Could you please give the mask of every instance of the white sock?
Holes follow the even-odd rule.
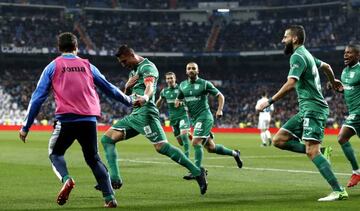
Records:
[[[360,169],[356,169],[358,170],[353,170],[353,174],[355,174],[360,175]]]
[[[265,133],[266,137],[266,140],[271,139],[271,134],[268,129],[267,131],[266,129]]]
[[[261,136],[262,143],[265,144],[266,144],[266,139],[267,141],[266,134],[265,132],[261,132],[260,136]]]

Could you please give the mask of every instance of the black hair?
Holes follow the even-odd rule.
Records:
[[[77,38],[73,33],[69,32],[63,32],[65,33],[61,33],[58,37],[58,47],[60,52],[70,52],[74,51],[78,47],[78,43]]]
[[[305,43],[305,40],[306,36],[304,27],[301,25],[292,25],[287,28],[287,29],[291,31],[291,34],[297,36],[298,40],[298,43],[296,43],[301,45]]]
[[[116,54],[114,55],[117,57],[119,57],[123,55],[127,56],[128,55],[134,54],[134,50],[126,45],[121,45],[123,46],[120,46]]]

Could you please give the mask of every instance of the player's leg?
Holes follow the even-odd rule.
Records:
[[[111,181],[114,189],[119,189],[122,185],[123,182],[121,176],[120,169],[118,161],[119,157],[115,144],[120,141],[128,139],[137,135],[138,133],[129,126],[132,115],[124,117],[126,118],[120,120],[114,124],[111,128],[107,130],[101,139],[101,143],[104,149],[106,159],[108,164]]]
[[[303,120],[300,113],[298,113],[287,121],[283,126],[274,136],[272,141],[274,146],[283,150],[286,150],[305,154],[306,152],[305,144],[300,141],[300,139],[302,135],[303,128],[302,124]]]
[[[105,206],[109,206],[110,203],[112,207],[117,207],[117,204],[111,184],[109,175],[107,170],[105,166],[102,162],[100,158],[98,153],[97,142],[97,133],[96,122],[78,122],[77,129],[78,132],[77,139],[82,148],[83,154],[86,162],[91,169],[96,179],[100,189],[102,191],[105,202]]]
[[[348,159],[352,167],[352,175],[349,181],[348,182],[347,187],[352,187],[356,185],[360,182],[360,171],[356,156],[351,144],[350,143],[350,138],[356,134],[356,129],[347,122],[347,124],[342,127],[338,136],[338,141],[341,146],[346,158]]]
[[[184,153],[188,159],[190,155],[190,143],[189,134],[190,126],[190,122],[187,116],[179,121],[179,125],[178,126],[180,133],[179,138],[180,136],[181,141],[183,144]]]
[[[210,132],[210,134],[208,138],[203,142],[204,147],[206,148],[209,153],[215,153],[220,155],[224,155],[233,156],[236,161],[239,168],[242,168],[243,164],[243,162],[240,158],[240,151],[238,150],[233,150],[228,148],[223,145],[219,144],[216,144],[214,140],[215,140],[214,134]]]
[[[63,185],[57,197],[57,204],[61,205],[65,204],[69,197],[71,190],[74,188],[75,184],[74,180],[71,177],[68,172],[66,164],[64,157],[65,152],[71,145],[75,139],[75,132],[71,123],[61,123],[57,121],[54,126],[54,130],[51,137],[49,141],[49,157],[51,161],[53,169],[56,175],[61,181]]]
[[[266,138],[264,121],[263,119],[259,117],[258,122],[258,128],[260,131],[260,137],[262,142],[261,146],[264,146],[262,147],[266,146]]]
[[[166,156],[172,159],[172,160],[188,169],[195,177],[199,185],[201,194],[205,194],[207,187],[207,183],[206,178],[205,169],[198,167],[192,163],[190,159],[186,157],[184,153],[179,149],[168,142],[164,131],[158,118],[159,117],[148,115],[150,116],[144,119],[138,119],[137,122],[132,122],[137,125],[141,125],[141,123],[146,122],[141,129],[140,127],[134,129],[143,134],[153,143],[155,148],[157,152]]]
[[[261,146],[265,147],[266,145],[267,147],[266,140],[267,142],[266,133],[265,134],[266,130],[264,129],[260,129],[261,132],[260,133],[261,140],[262,142]]]
[[[269,146],[271,146],[272,141],[271,138],[271,134],[269,130],[270,124],[270,119],[269,119],[265,121],[265,132],[264,130],[265,136],[265,142],[267,141]]]
[[[318,201],[327,201],[342,200],[348,198],[348,195],[344,188],[340,185],[333,171],[332,170],[331,166],[327,159],[320,153],[320,142],[311,140],[307,140],[305,141],[306,149],[306,153],[307,155],[312,161],[318,169],[321,174],[325,179],[331,187],[333,191],[331,194],[326,197],[318,199],[320,200]]]
[[[318,169],[321,174],[329,184],[333,190],[333,191],[329,196],[319,199],[319,201],[330,201],[346,199],[348,197],[347,193],[343,187],[341,187],[335,175],[332,170],[331,166],[327,159],[321,154],[320,150],[320,146],[324,136],[324,130],[326,123],[327,118],[327,114],[313,114],[309,113],[304,117],[303,122],[303,133],[302,138],[305,142],[306,148],[306,154],[312,161]]]

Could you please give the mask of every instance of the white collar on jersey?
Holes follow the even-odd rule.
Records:
[[[360,63],[358,61],[356,64],[350,67],[350,68],[354,68],[355,66],[360,65]]]

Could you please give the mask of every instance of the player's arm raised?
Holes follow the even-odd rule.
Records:
[[[137,95],[137,97],[135,101],[134,100],[134,105],[137,106],[142,106],[147,102],[148,102],[151,96],[153,95],[154,89],[153,84],[154,86],[155,77],[150,76],[145,78],[144,77],[144,82],[146,89],[145,87],[144,95],[140,96],[141,95]]]

